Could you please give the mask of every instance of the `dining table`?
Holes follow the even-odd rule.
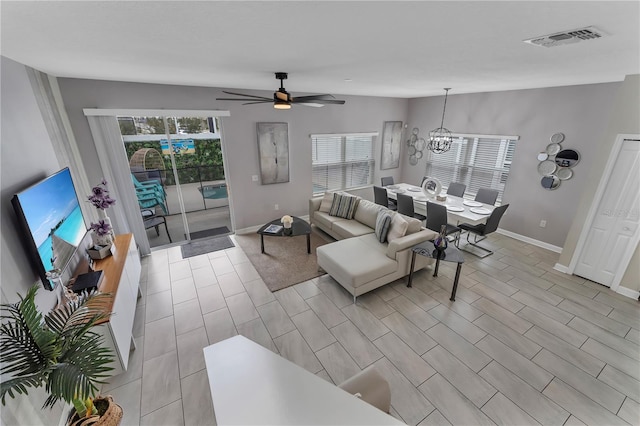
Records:
[[[435,195],[429,196],[424,194],[421,187],[407,183],[399,183],[385,186],[389,199],[397,200],[397,193],[409,195],[414,199],[414,212],[426,215],[427,201],[443,205],[447,207],[448,222],[454,224],[467,223],[473,225],[485,223],[495,206],[481,203],[463,198],[450,195],[442,194],[442,196],[446,196],[446,200],[442,201],[438,201]]]

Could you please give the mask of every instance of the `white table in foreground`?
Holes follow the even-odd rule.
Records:
[[[243,336],[236,336],[204,348],[204,354],[217,425],[403,425],[400,421],[324,380]]]
[[[384,187],[387,189],[388,197],[393,199],[397,199],[396,191],[400,190],[403,194],[412,196],[414,199],[414,204],[415,212],[426,215],[426,201],[428,201],[447,206],[453,206],[465,209],[459,212],[447,211],[448,215],[448,222],[457,224],[464,223],[475,225],[485,223],[490,214],[482,215],[470,211],[470,207],[463,204],[464,198],[447,195],[447,200],[443,202],[438,201],[425,197],[420,187],[405,183],[400,183]],[[484,204],[481,206],[491,211],[495,208],[493,205]]]

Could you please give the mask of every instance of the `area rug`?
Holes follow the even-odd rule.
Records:
[[[311,232],[311,254],[307,254],[306,236],[286,237],[276,237],[264,236],[265,254],[261,254],[259,234],[250,234],[236,235],[235,239],[247,256],[269,289],[273,292],[311,279],[325,273],[318,271],[316,252],[317,247],[329,243],[324,238],[315,232]]]
[[[184,258],[188,258],[207,253],[225,249],[235,247],[235,246],[228,236],[224,236],[220,237],[200,240],[188,243],[181,246],[182,256]]]
[[[191,240],[193,240],[210,237],[229,233],[231,231],[225,226],[221,227],[218,227],[200,231],[190,233]]]

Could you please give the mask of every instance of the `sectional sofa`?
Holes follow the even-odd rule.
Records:
[[[390,241],[380,242],[375,232],[378,213],[386,208],[364,199],[359,199],[352,219],[330,215],[326,205],[330,203],[330,195],[309,199],[309,217],[310,223],[339,241],[318,247],[317,252],[318,265],[353,295],[354,303],[358,296],[403,277],[409,274],[411,259],[411,247],[424,241],[436,238],[438,234],[422,227],[422,221],[389,211],[393,218],[389,232]],[[434,262],[433,260],[417,255],[414,269],[419,270]]]

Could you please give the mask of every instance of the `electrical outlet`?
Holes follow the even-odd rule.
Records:
[[[279,210],[279,205],[277,204],[275,204],[274,207],[275,210]]]
[[[251,178],[253,182],[258,182],[258,175],[252,175]]]
[[[543,228],[545,228],[547,223],[546,220],[541,220],[539,226]]]

